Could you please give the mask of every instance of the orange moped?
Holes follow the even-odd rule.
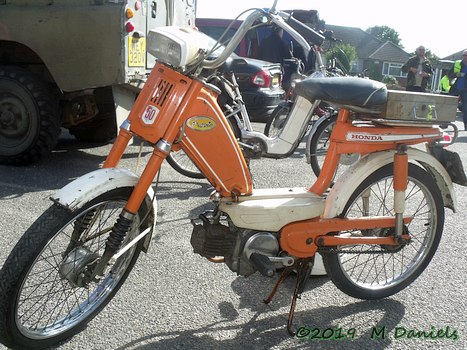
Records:
[[[207,82],[205,71],[217,69],[259,17],[263,17],[285,29],[306,47],[306,37],[319,34],[300,24],[289,14],[276,11],[274,6],[268,11],[254,9],[222,53],[213,59],[203,35],[195,30],[173,27],[158,28],[148,37],[148,50],[157,57],[157,61],[126,122],[121,126],[119,134],[102,168],[80,177],[51,196],[52,204],[24,234],[10,254],[0,272],[0,340],[8,347],[22,349],[49,347],[79,332],[110,301],[126,279],[141,251],[147,252],[156,226],[156,194],[152,186],[164,160],[172,150],[183,150],[202,172],[214,189],[209,198],[213,208],[194,219],[191,240],[194,252],[215,263],[224,263],[237,275],[248,276],[256,272],[268,277],[279,275],[276,285],[264,302],[270,302],[281,282],[292,273],[296,274],[296,285],[292,298],[287,327],[292,334],[295,305],[309,277],[317,253],[322,255],[326,272],[337,287],[352,297],[367,299],[384,298],[400,291],[412,283],[426,268],[438,248],[444,225],[445,207],[455,210],[455,195],[453,183],[466,184],[464,171],[456,154],[445,150],[443,127],[452,125],[456,134],[450,107],[458,105],[456,99],[443,95],[429,103],[422,101],[432,96],[407,93],[414,106],[407,115],[403,107],[398,114],[390,108],[393,96],[384,84],[371,80],[347,77],[305,79],[295,86],[296,97],[289,116],[291,125],[302,125],[321,101],[337,106],[339,111],[326,158],[318,178],[309,188],[254,188],[251,175],[241,149],[217,100],[219,88]],[[136,136],[152,145],[154,150],[140,176],[118,166],[130,139]],[[359,153],[359,160],[346,169],[343,175],[333,179],[342,154]],[[273,149],[287,139],[265,139]]]

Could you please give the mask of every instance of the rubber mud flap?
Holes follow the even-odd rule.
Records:
[[[451,177],[452,182],[463,186],[467,186],[467,178],[463,166],[461,159],[458,153],[450,151],[440,147],[432,147],[432,153],[434,157],[441,163]]]

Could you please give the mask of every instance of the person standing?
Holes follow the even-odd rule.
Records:
[[[465,76],[467,72],[467,49],[463,51],[462,60],[456,60],[453,65],[449,73],[449,77],[456,80],[453,84],[454,94],[459,96],[461,107],[462,117],[464,125],[464,130],[467,130],[467,80]]]
[[[259,49],[259,59],[270,62],[283,64],[283,60],[287,58],[291,58],[291,54],[287,46],[282,39],[283,33],[283,29],[277,26],[274,26],[270,35],[261,42]]]
[[[422,92],[426,92],[427,87],[430,79],[433,73],[433,69],[430,61],[426,58],[425,53],[425,46],[419,46],[416,50],[416,54],[408,59],[408,60],[401,68],[402,72],[407,73],[407,78],[406,91]]]
[[[448,71],[443,71],[444,73],[439,83],[439,89],[441,94],[445,94],[446,95],[450,93],[451,87],[451,80],[448,75]]]

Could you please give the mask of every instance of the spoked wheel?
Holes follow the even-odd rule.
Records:
[[[408,185],[406,193],[406,208],[404,216],[409,216],[414,219],[403,229],[411,235],[411,242],[406,245],[396,246],[378,246],[362,245],[335,247],[336,252],[323,254],[323,259],[327,272],[336,286],[345,293],[353,297],[364,299],[375,299],[382,298],[395,294],[409,285],[422,273],[431,260],[437,248],[441,238],[444,221],[444,211],[443,202],[440,191],[431,175],[421,168],[413,164],[409,164],[409,172]],[[368,177],[355,191],[344,209],[343,217],[357,217],[373,215],[394,215],[393,208],[393,165],[390,164],[379,169]],[[375,229],[376,230],[340,232],[339,235],[352,236],[387,236],[394,235],[393,230]]]
[[[71,212],[57,205],[52,206],[28,229],[11,253],[0,272],[0,337],[3,343],[15,349],[33,349],[49,347],[79,332],[112,298],[124,282],[139,256],[143,240],[123,254],[105,271],[104,275],[90,282],[86,282],[85,276],[102,254],[110,231],[131,193],[131,188],[112,190],[95,199],[78,212]],[[141,219],[139,213],[124,241],[123,245],[138,234]]]
[[[269,137],[277,136],[284,126],[288,115],[291,109],[292,102],[283,102],[276,107],[272,113],[265,126],[264,134]]]
[[[181,174],[191,178],[201,179],[206,177],[203,174],[188,156],[182,149],[178,151],[173,151],[167,156],[166,161],[170,164],[172,168]]]

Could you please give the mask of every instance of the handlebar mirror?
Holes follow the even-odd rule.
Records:
[[[333,36],[333,31],[331,30],[326,30],[323,32],[323,36],[327,39],[331,39]]]

